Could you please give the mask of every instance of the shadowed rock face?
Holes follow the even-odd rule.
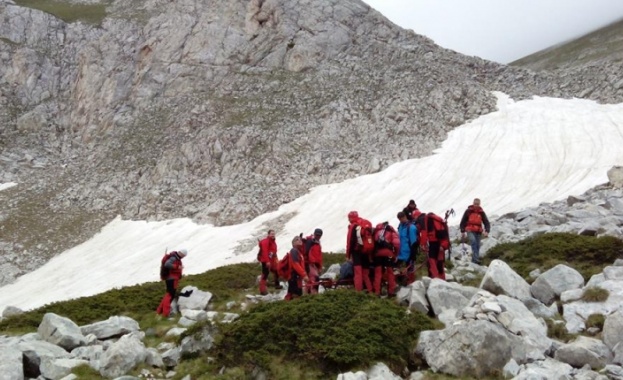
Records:
[[[19,182],[20,186],[0,192],[0,221],[3,227],[0,248],[20,270],[34,269],[53,255],[86,239],[118,213],[125,218],[155,220],[187,216],[199,222],[230,224],[247,220],[298,197],[314,186],[377,171],[395,162],[432,153],[451,129],[496,108],[490,90],[502,90],[519,99],[535,94],[567,97],[584,95],[602,101],[619,101],[615,78],[606,72],[600,82],[590,75],[557,76],[507,67],[442,49],[427,38],[399,28],[359,0],[334,0],[325,2],[240,0],[214,2],[149,0],[128,3],[120,0],[100,3],[106,5],[106,16],[99,25],[65,22],[47,13],[0,1],[0,155],[0,182]],[[37,259],[16,260],[25,251]]]

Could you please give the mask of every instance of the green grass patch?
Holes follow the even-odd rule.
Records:
[[[547,233],[530,237],[519,242],[499,244],[488,251],[484,259],[485,265],[489,265],[492,260],[497,259],[503,260],[524,278],[528,279],[531,271],[538,268],[545,271],[561,263],[571,266],[580,272],[586,280],[593,275],[602,272],[603,268],[623,256],[623,240],[608,236],[599,237],[585,236],[567,233]]]
[[[567,330],[564,321],[558,321],[548,318],[546,319],[547,329],[547,335],[549,338],[556,339],[563,342],[568,342],[575,338],[575,334],[570,334]]]
[[[593,327],[600,328],[598,329],[603,330],[604,325],[606,317],[602,314],[592,314],[587,318],[585,322],[585,326],[587,329]]]
[[[334,374],[359,366],[366,366],[381,360],[396,369],[401,369],[410,362],[410,349],[414,346],[421,331],[439,328],[441,324],[420,313],[409,313],[392,301],[346,290],[335,290],[318,296],[304,297],[291,302],[261,304],[240,317],[236,322],[223,326],[223,332],[217,344],[217,358],[226,366],[241,366],[249,369],[257,367],[270,370],[273,357],[282,357],[288,360],[320,369],[326,374]]]
[[[581,300],[585,302],[604,302],[608,299],[609,295],[609,291],[607,289],[603,289],[598,287],[590,287],[585,289],[582,295]]]
[[[94,25],[100,25],[106,16],[106,7],[109,2],[104,2],[89,4],[49,0],[15,0],[16,5],[39,10],[50,14],[68,23],[80,21]]]

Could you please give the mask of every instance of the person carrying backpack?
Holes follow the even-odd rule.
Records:
[[[357,211],[350,211],[348,215],[349,224],[347,236],[346,251],[346,259],[352,261],[354,274],[354,286],[357,291],[362,291],[364,283],[368,292],[374,292],[370,276],[370,257],[374,250],[373,232],[371,223],[367,219],[360,218]]]
[[[284,299],[288,301],[303,295],[303,282],[309,282],[309,278],[305,272],[305,264],[303,252],[303,244],[301,236],[295,236],[292,241],[292,248],[288,254],[289,258],[289,267],[288,288],[287,293]]]
[[[183,268],[182,259],[187,256],[188,252],[186,249],[182,249],[165,254],[161,261],[161,279],[165,281],[166,287],[166,292],[161,301],[157,309],[157,313],[165,317],[169,317],[171,314],[171,303],[176,297],[177,288],[182,275]],[[188,297],[192,291],[190,291],[179,295]]]
[[[461,238],[465,239],[466,234],[469,239],[472,250],[472,262],[480,265],[480,258],[479,254],[481,238],[482,236],[487,237],[490,231],[490,223],[484,211],[480,205],[481,203],[479,198],[475,198],[472,205],[468,206],[462,217],[460,224]]]
[[[267,236],[258,243],[259,247],[258,258],[262,266],[262,272],[259,284],[259,290],[261,295],[268,295],[266,282],[271,271],[274,276],[275,289],[283,289],[279,282],[279,277],[277,271],[278,256],[277,255],[277,246],[275,238],[275,231],[271,229],[268,232]]]
[[[381,293],[381,286],[384,273],[387,280],[388,288],[387,286],[388,297],[395,297],[396,283],[393,270],[394,264],[397,258],[397,254],[400,248],[400,240],[397,232],[388,222],[384,222],[377,225],[374,231],[375,250],[374,251],[374,291],[379,297]]]
[[[400,223],[398,227],[398,233],[400,241],[400,247],[397,259],[397,267],[406,267],[407,285],[413,283],[415,280],[415,264],[419,246],[418,237],[418,230],[414,223],[410,222],[404,212],[398,212],[397,217]]]
[[[317,294],[319,287],[318,283],[320,278],[319,276],[323,268],[322,248],[320,242],[323,232],[321,228],[316,228],[313,235],[308,236],[304,240],[304,249],[305,253],[304,255],[307,274],[310,280],[310,282],[315,284],[306,286],[306,292],[312,294]]]
[[[416,221],[416,225],[419,232],[420,249],[426,254],[428,271],[429,277],[434,278],[439,278],[445,280],[445,270],[444,266],[445,260],[445,251],[450,248],[450,243],[448,229],[446,221],[439,216],[433,213],[422,213]]]

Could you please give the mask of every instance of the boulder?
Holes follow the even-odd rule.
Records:
[[[42,360],[40,371],[41,369],[41,374],[44,378],[54,380],[59,380],[70,374],[74,368],[83,365],[87,365],[90,363],[86,360],[74,359],[58,359],[46,358]]]
[[[99,373],[103,376],[113,378],[123,375],[145,361],[147,355],[146,348],[140,340],[139,334],[133,333],[132,334],[124,335],[116,342],[111,345],[101,356]]]
[[[581,288],[584,284],[584,280],[582,276],[578,271],[563,264],[559,264],[540,275],[529,288],[533,296],[545,304],[550,305],[563,292],[568,290]]]
[[[80,327],[81,332],[84,336],[91,334],[95,335],[100,340],[119,337],[132,332],[136,332],[140,330],[139,324],[131,318],[123,316],[111,316],[109,319]]]
[[[623,266],[608,266],[604,268],[603,272],[605,280],[623,281]]]
[[[554,358],[557,360],[578,368],[588,365],[593,369],[600,369],[611,362],[613,356],[611,351],[601,340],[580,336],[572,342],[563,345],[556,350]]]
[[[210,325],[205,325],[191,335],[184,337],[180,344],[181,355],[188,355],[199,354],[207,351],[212,348],[214,341],[214,336],[216,333],[216,328]]]
[[[427,290],[427,296],[433,311],[435,315],[440,315],[444,310],[453,309],[454,311],[461,309],[467,305],[472,297],[478,292],[478,289],[473,287],[464,286],[457,283],[451,283],[438,279],[433,279],[430,284]]]
[[[612,351],[618,343],[623,342],[623,311],[620,310],[616,312],[607,316],[605,320],[602,334],[604,342]]]
[[[337,380],[368,380],[367,374],[366,373],[362,371],[357,371],[359,372],[348,372],[341,374],[337,375]]]
[[[490,264],[488,269],[479,287],[494,294],[504,294],[518,299],[522,299],[531,297],[530,289],[530,285],[507,265],[506,263],[500,260],[493,260]]]
[[[181,290],[184,292],[189,290],[193,290],[193,293],[188,297],[179,297],[178,302],[178,307],[181,311],[186,309],[199,310],[206,310],[210,301],[212,297],[212,293],[200,290],[196,287],[192,286],[186,286]]]
[[[86,340],[79,327],[74,322],[67,318],[51,313],[46,313],[43,318],[41,323],[38,328],[38,332],[42,339],[70,351],[79,346],[86,345]]]
[[[7,318],[9,317],[23,314],[25,312],[21,309],[13,306],[8,306],[3,310],[2,314],[2,318]]]
[[[401,380],[402,378],[393,373],[386,364],[382,363],[377,363],[370,368],[367,372],[367,376],[368,380]]]
[[[577,333],[585,329],[585,325],[584,321],[592,314],[600,314],[607,315],[623,309],[623,281],[617,281],[607,280],[600,283],[598,287],[608,290],[609,296],[605,302],[593,302],[575,301],[563,305],[563,317],[566,322],[566,327],[569,333]],[[609,345],[610,349],[613,347]]]
[[[609,182],[614,188],[621,189],[623,188],[623,166],[614,166],[606,172],[609,180]]]
[[[481,320],[473,320],[458,322],[444,330],[422,331],[414,354],[425,360],[432,370],[459,377],[471,376],[478,378],[499,374],[505,365],[513,356],[513,348],[521,345],[521,338],[511,334],[500,325]]]
[[[534,380],[538,379],[549,380],[565,380],[572,379],[572,375],[573,368],[568,364],[564,363],[548,358],[544,360],[536,361],[522,366],[519,373],[513,380]]]
[[[24,375],[22,353],[19,349],[11,345],[0,345],[0,380],[24,380]]]
[[[428,301],[426,297],[426,287],[422,281],[415,281],[415,282],[407,286],[400,289],[398,297],[403,296],[399,299],[405,300],[400,303],[407,303],[409,309],[415,310],[425,314],[427,314],[429,310],[429,305]]]
[[[41,373],[40,367],[43,360],[46,359],[70,358],[70,354],[63,348],[54,344],[41,340],[26,340],[24,341],[20,341],[17,345],[18,349],[23,353],[24,376],[31,378],[37,378]]]

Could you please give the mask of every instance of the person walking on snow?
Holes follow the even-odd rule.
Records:
[[[270,273],[273,271],[275,288],[278,289],[282,289],[282,287],[279,283],[279,277],[277,273],[277,265],[278,261],[277,250],[277,246],[275,238],[275,231],[271,229],[268,232],[267,236],[259,242],[259,246],[258,261],[260,261],[262,268],[262,272],[259,284],[259,290],[261,295],[268,295],[266,283]]]
[[[407,285],[413,283],[415,280],[415,262],[419,246],[418,237],[418,231],[414,222],[410,222],[404,212],[398,212],[397,217],[400,223],[398,227],[398,231],[400,242],[400,247],[397,259],[397,267],[400,268],[404,265],[406,267]]]
[[[181,249],[167,254],[163,257],[161,265],[161,278],[165,281],[166,287],[166,292],[162,299],[160,304],[157,309],[157,314],[163,315],[165,317],[169,317],[171,313],[171,302],[176,299],[176,294],[179,282],[182,276],[183,268],[182,259],[187,256],[188,252],[186,249]],[[188,297],[193,290],[180,294],[182,296]]]
[[[372,234],[372,227],[370,222],[362,218],[360,218],[357,211],[350,211],[348,215],[349,224],[347,236],[346,255],[346,259],[353,262],[354,280],[354,286],[357,291],[362,291],[364,283],[368,292],[373,292],[373,286],[369,276],[370,262],[370,256],[374,248],[373,239],[371,235],[369,238],[366,234]],[[370,239],[371,248],[370,252],[366,252],[366,248],[364,245],[364,238],[366,241]]]
[[[323,268],[322,248],[320,242],[323,232],[321,228],[315,228],[313,236],[309,236],[305,239],[306,243],[304,248],[305,250],[306,264],[306,268],[308,268],[307,274],[310,280],[315,285],[309,285],[306,290],[308,294],[318,294],[318,288],[319,276]]]
[[[400,241],[397,231],[387,222],[377,224],[374,233],[375,248],[374,253],[374,291],[378,297],[381,293],[381,286],[384,273],[387,280],[387,291],[388,297],[395,297],[396,285],[395,276],[393,270],[394,264],[397,258],[397,254],[400,247]]]
[[[303,295],[303,282],[308,282],[309,278],[305,272],[305,265],[303,251],[303,244],[301,236],[295,236],[292,241],[292,248],[290,251],[290,257],[289,261],[290,269],[290,277],[288,280],[288,288],[287,293],[284,299],[288,301]]]
[[[466,234],[469,239],[472,250],[472,262],[480,265],[480,254],[479,256],[481,237],[487,237],[490,231],[490,223],[484,211],[481,207],[481,202],[479,198],[475,198],[472,205],[469,206],[464,213],[460,223],[461,238],[465,239]]]

